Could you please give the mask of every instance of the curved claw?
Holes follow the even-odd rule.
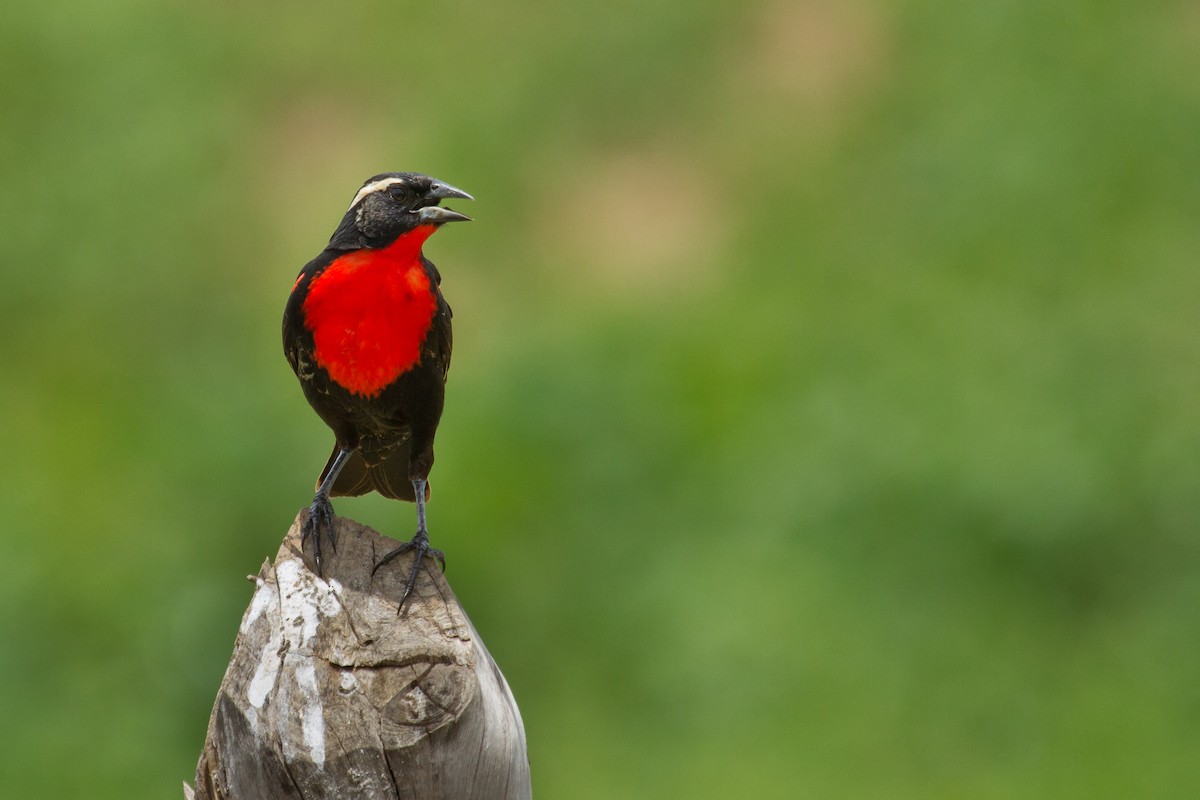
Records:
[[[398,613],[401,613],[414,588],[423,560],[426,555],[432,556],[439,564],[441,569],[445,571],[445,557],[443,552],[430,547],[428,541],[428,535],[423,531],[419,531],[410,541],[402,544],[384,555],[373,567],[372,576],[381,567],[403,554],[415,550],[416,554],[408,580],[398,606]]]
[[[325,528],[328,541],[331,549],[336,553],[336,531],[334,525],[334,513],[332,505],[328,498],[318,494],[314,499],[302,524],[301,531],[301,543],[302,549],[307,539],[312,538],[314,551],[314,559],[318,576],[323,578],[323,563],[321,543],[321,527]]]

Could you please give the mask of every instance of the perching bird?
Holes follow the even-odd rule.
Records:
[[[443,554],[430,548],[424,507],[429,494],[428,478],[434,459],[434,439],[443,408],[444,390],[452,349],[451,310],[440,293],[440,273],[421,251],[425,240],[444,223],[471,219],[438,203],[449,198],[473,199],[469,194],[444,182],[416,173],[385,173],[371,178],[361,186],[325,249],[302,269],[292,290],[283,319],[283,348],[310,405],[335,434],[333,453],[317,481],[317,490],[302,528],[302,544],[311,537],[318,574],[322,573],[321,528],[325,528],[330,546],[336,547],[331,496],[353,496],[375,491],[386,497],[416,502],[417,530],[411,541],[383,556],[375,569],[402,553],[415,549],[416,557],[400,607],[411,593],[424,555],[431,554],[444,564]]]

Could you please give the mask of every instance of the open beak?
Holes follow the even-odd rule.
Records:
[[[442,208],[435,204],[444,199],[457,198],[475,200],[470,194],[462,190],[440,181],[435,181],[426,195],[427,199],[431,200],[433,204],[420,209],[418,213],[419,220],[423,224],[440,224],[456,221],[471,221],[470,217],[447,208]]]
[[[430,206],[419,209],[418,217],[421,224],[442,224],[447,222],[460,221],[472,221],[470,217],[447,208],[443,208],[435,206]]]
[[[431,186],[430,190],[426,193],[426,197],[433,199],[439,199],[457,198],[474,200],[471,194],[445,183],[436,180]]]

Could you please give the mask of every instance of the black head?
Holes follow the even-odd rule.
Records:
[[[441,200],[451,198],[473,199],[471,195],[444,182],[425,175],[414,173],[384,173],[368,179],[358,191],[330,242],[331,246],[349,249],[386,247],[403,234],[420,226],[439,226],[447,222],[471,220],[468,216],[446,208],[438,207]]]

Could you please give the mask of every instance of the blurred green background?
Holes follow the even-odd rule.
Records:
[[[323,246],[361,180],[381,170],[422,170],[474,192],[473,224],[446,230],[427,245],[456,313],[456,349],[429,508],[434,543],[449,552],[449,577],[512,686],[526,721],[536,796],[547,798],[1195,798],[1200,791],[1200,324],[1200,11],[1194,2],[892,2],[809,0],[565,3],[209,3],[79,0],[4,6],[0,217],[3,221],[3,554],[0,561],[0,797],[174,798],[193,770],[254,572],[277,547],[328,454],[332,437],[306,405],[280,351],[279,318],[295,273]],[[400,538],[411,536],[413,507],[371,498],[338,502],[338,511]]]

